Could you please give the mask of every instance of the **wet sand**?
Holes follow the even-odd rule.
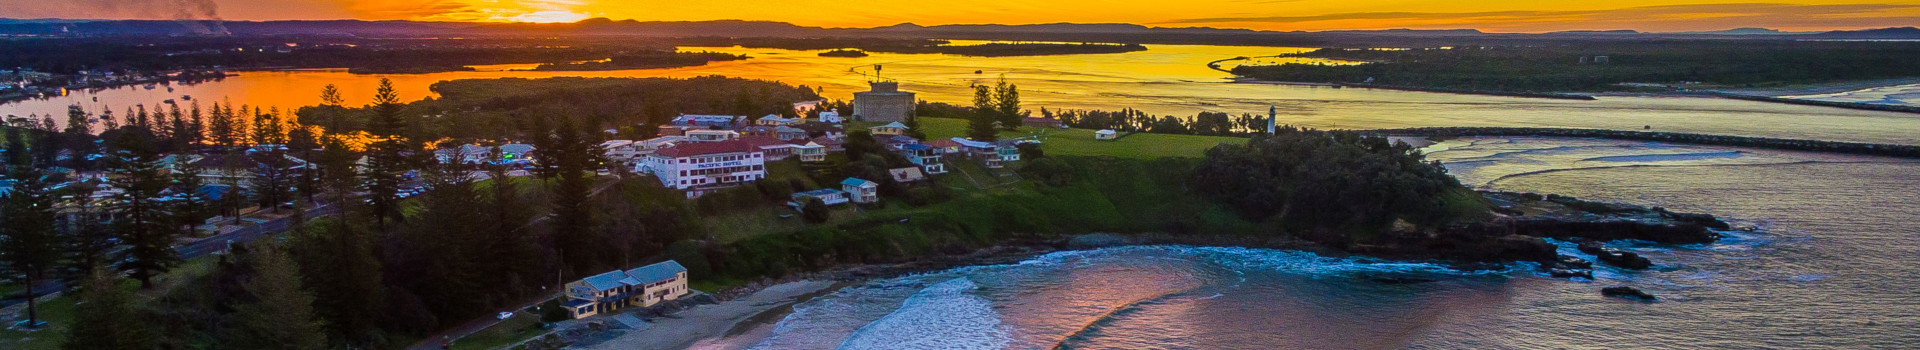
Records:
[[[776,314],[781,316],[795,304],[832,290],[839,285],[834,282],[808,280],[785,283],[768,287],[745,297],[710,305],[702,305],[665,317],[653,319],[651,326],[643,330],[628,330],[614,339],[594,345],[588,349],[680,349],[691,348],[714,349],[737,349],[757,343],[759,338],[751,336],[757,332],[761,338],[771,331],[771,324],[778,321],[778,316],[762,316]],[[771,317],[773,322],[761,320]]]

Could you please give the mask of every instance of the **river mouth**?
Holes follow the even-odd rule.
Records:
[[[318,104],[321,87],[334,84],[351,106],[369,102],[379,79],[390,79],[404,100],[439,96],[430,87],[441,81],[465,79],[576,77],[687,78],[712,75],[771,80],[817,88],[826,98],[848,100],[853,92],[868,90],[875,64],[884,67],[878,77],[899,81],[903,90],[917,92],[919,100],[964,104],[971,100],[972,84],[991,84],[1003,77],[1020,88],[1024,105],[1031,110],[1092,109],[1109,110],[1132,109],[1155,115],[1191,116],[1203,111],[1263,115],[1273,106],[1283,124],[1307,127],[1353,129],[1468,126],[1559,127],[1618,130],[1639,130],[1891,144],[1920,145],[1920,118],[1910,114],[1696,97],[1604,96],[1588,101],[1284,85],[1233,83],[1233,75],[1207,67],[1209,62],[1234,57],[1261,57],[1312,50],[1303,48],[1190,45],[1148,45],[1148,50],[1114,54],[1001,57],[876,53],[860,58],[819,57],[819,51],[717,47],[683,47],[681,51],[708,51],[752,56],[748,60],[715,62],[703,66],[657,69],[582,72],[523,71],[531,65],[481,65],[473,71],[394,75],[352,74],[339,69],[237,72],[238,76],[191,85],[175,84],[173,90],[126,87],[93,92],[81,91],[53,98],[0,104],[0,115],[62,117],[73,104],[93,113],[111,109],[118,116],[134,107],[165,108],[167,99],[181,105],[230,103],[287,110]]]
[[[1713,213],[1757,229],[1725,231],[1717,243],[1681,245],[1619,240],[1608,245],[1649,257],[1657,266],[1643,271],[1597,266],[1592,279],[1551,279],[1527,262],[1489,271],[1461,271],[1439,265],[1352,257],[1329,257],[1293,250],[1186,246],[1131,246],[1056,252],[1009,264],[974,266],[868,281],[796,305],[754,349],[862,349],[906,347],[972,349],[1091,348],[1196,349],[1233,348],[1579,348],[1599,345],[1627,348],[1899,348],[1920,340],[1920,304],[1913,293],[1920,284],[1920,268],[1903,262],[1920,252],[1912,222],[1920,220],[1920,198],[1884,194],[1920,191],[1908,174],[1920,173],[1920,162],[1901,159],[1591,139],[1471,138],[1441,141],[1427,149],[1470,185],[1499,190],[1540,192]],[[1600,288],[1628,285],[1660,296],[1650,303],[1601,296]],[[1570,242],[1554,241],[1564,255],[1584,256]]]

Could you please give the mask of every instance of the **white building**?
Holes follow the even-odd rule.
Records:
[[[832,111],[822,111],[817,115],[821,123],[832,123],[836,124],[845,122],[838,112]]]
[[[701,142],[715,142],[739,139],[742,133],[731,130],[689,130],[684,133],[685,141],[698,143]]]
[[[1094,132],[1094,138],[1097,140],[1112,140],[1116,139],[1118,135],[1116,131],[1111,129],[1105,129]]]
[[[873,203],[879,200],[877,193],[878,184],[872,181],[856,178],[848,178],[842,181],[842,190],[848,193],[854,203]]]
[[[698,196],[702,190],[740,185],[753,182],[765,177],[765,154],[754,145],[738,140],[716,142],[693,142],[679,144],[659,150],[644,158],[640,171],[654,174],[666,187],[688,191],[688,196]]]

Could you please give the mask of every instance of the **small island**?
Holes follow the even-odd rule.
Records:
[[[472,67],[463,65],[374,65],[372,66],[360,66],[348,68],[348,73],[353,74],[421,74],[468,71],[475,71],[476,69]]]
[[[650,52],[619,55],[606,60],[565,63],[549,63],[540,65],[531,70],[538,71],[594,71],[648,69],[687,67],[705,65],[711,62],[743,60],[751,57],[743,55],[701,51],[703,52]]]
[[[818,56],[825,57],[839,57],[850,58],[867,57],[870,55],[865,52],[860,50],[844,49],[838,49],[819,53]]]
[[[1355,65],[1282,64],[1237,66],[1229,71],[1236,75],[1261,81],[1335,84],[1343,86],[1533,97],[1556,97],[1558,92],[1616,92],[1661,93],[1888,79],[1920,76],[1920,66],[1901,63],[1920,53],[1920,45],[1889,45],[1871,46],[1845,42],[1742,41],[1706,42],[1619,41],[1584,43],[1576,45],[1500,45],[1415,48],[1327,48],[1278,56],[1369,62]]]

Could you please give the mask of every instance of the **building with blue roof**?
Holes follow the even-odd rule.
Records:
[[[670,260],[628,270],[615,270],[587,277],[566,285],[566,299],[561,305],[576,319],[614,311],[627,307],[649,307],[664,301],[675,300],[690,293],[686,268],[675,261]]]
[[[878,183],[860,178],[847,178],[841,183],[843,187],[842,190],[848,193],[852,202],[859,203],[874,203],[878,201],[877,191]]]

